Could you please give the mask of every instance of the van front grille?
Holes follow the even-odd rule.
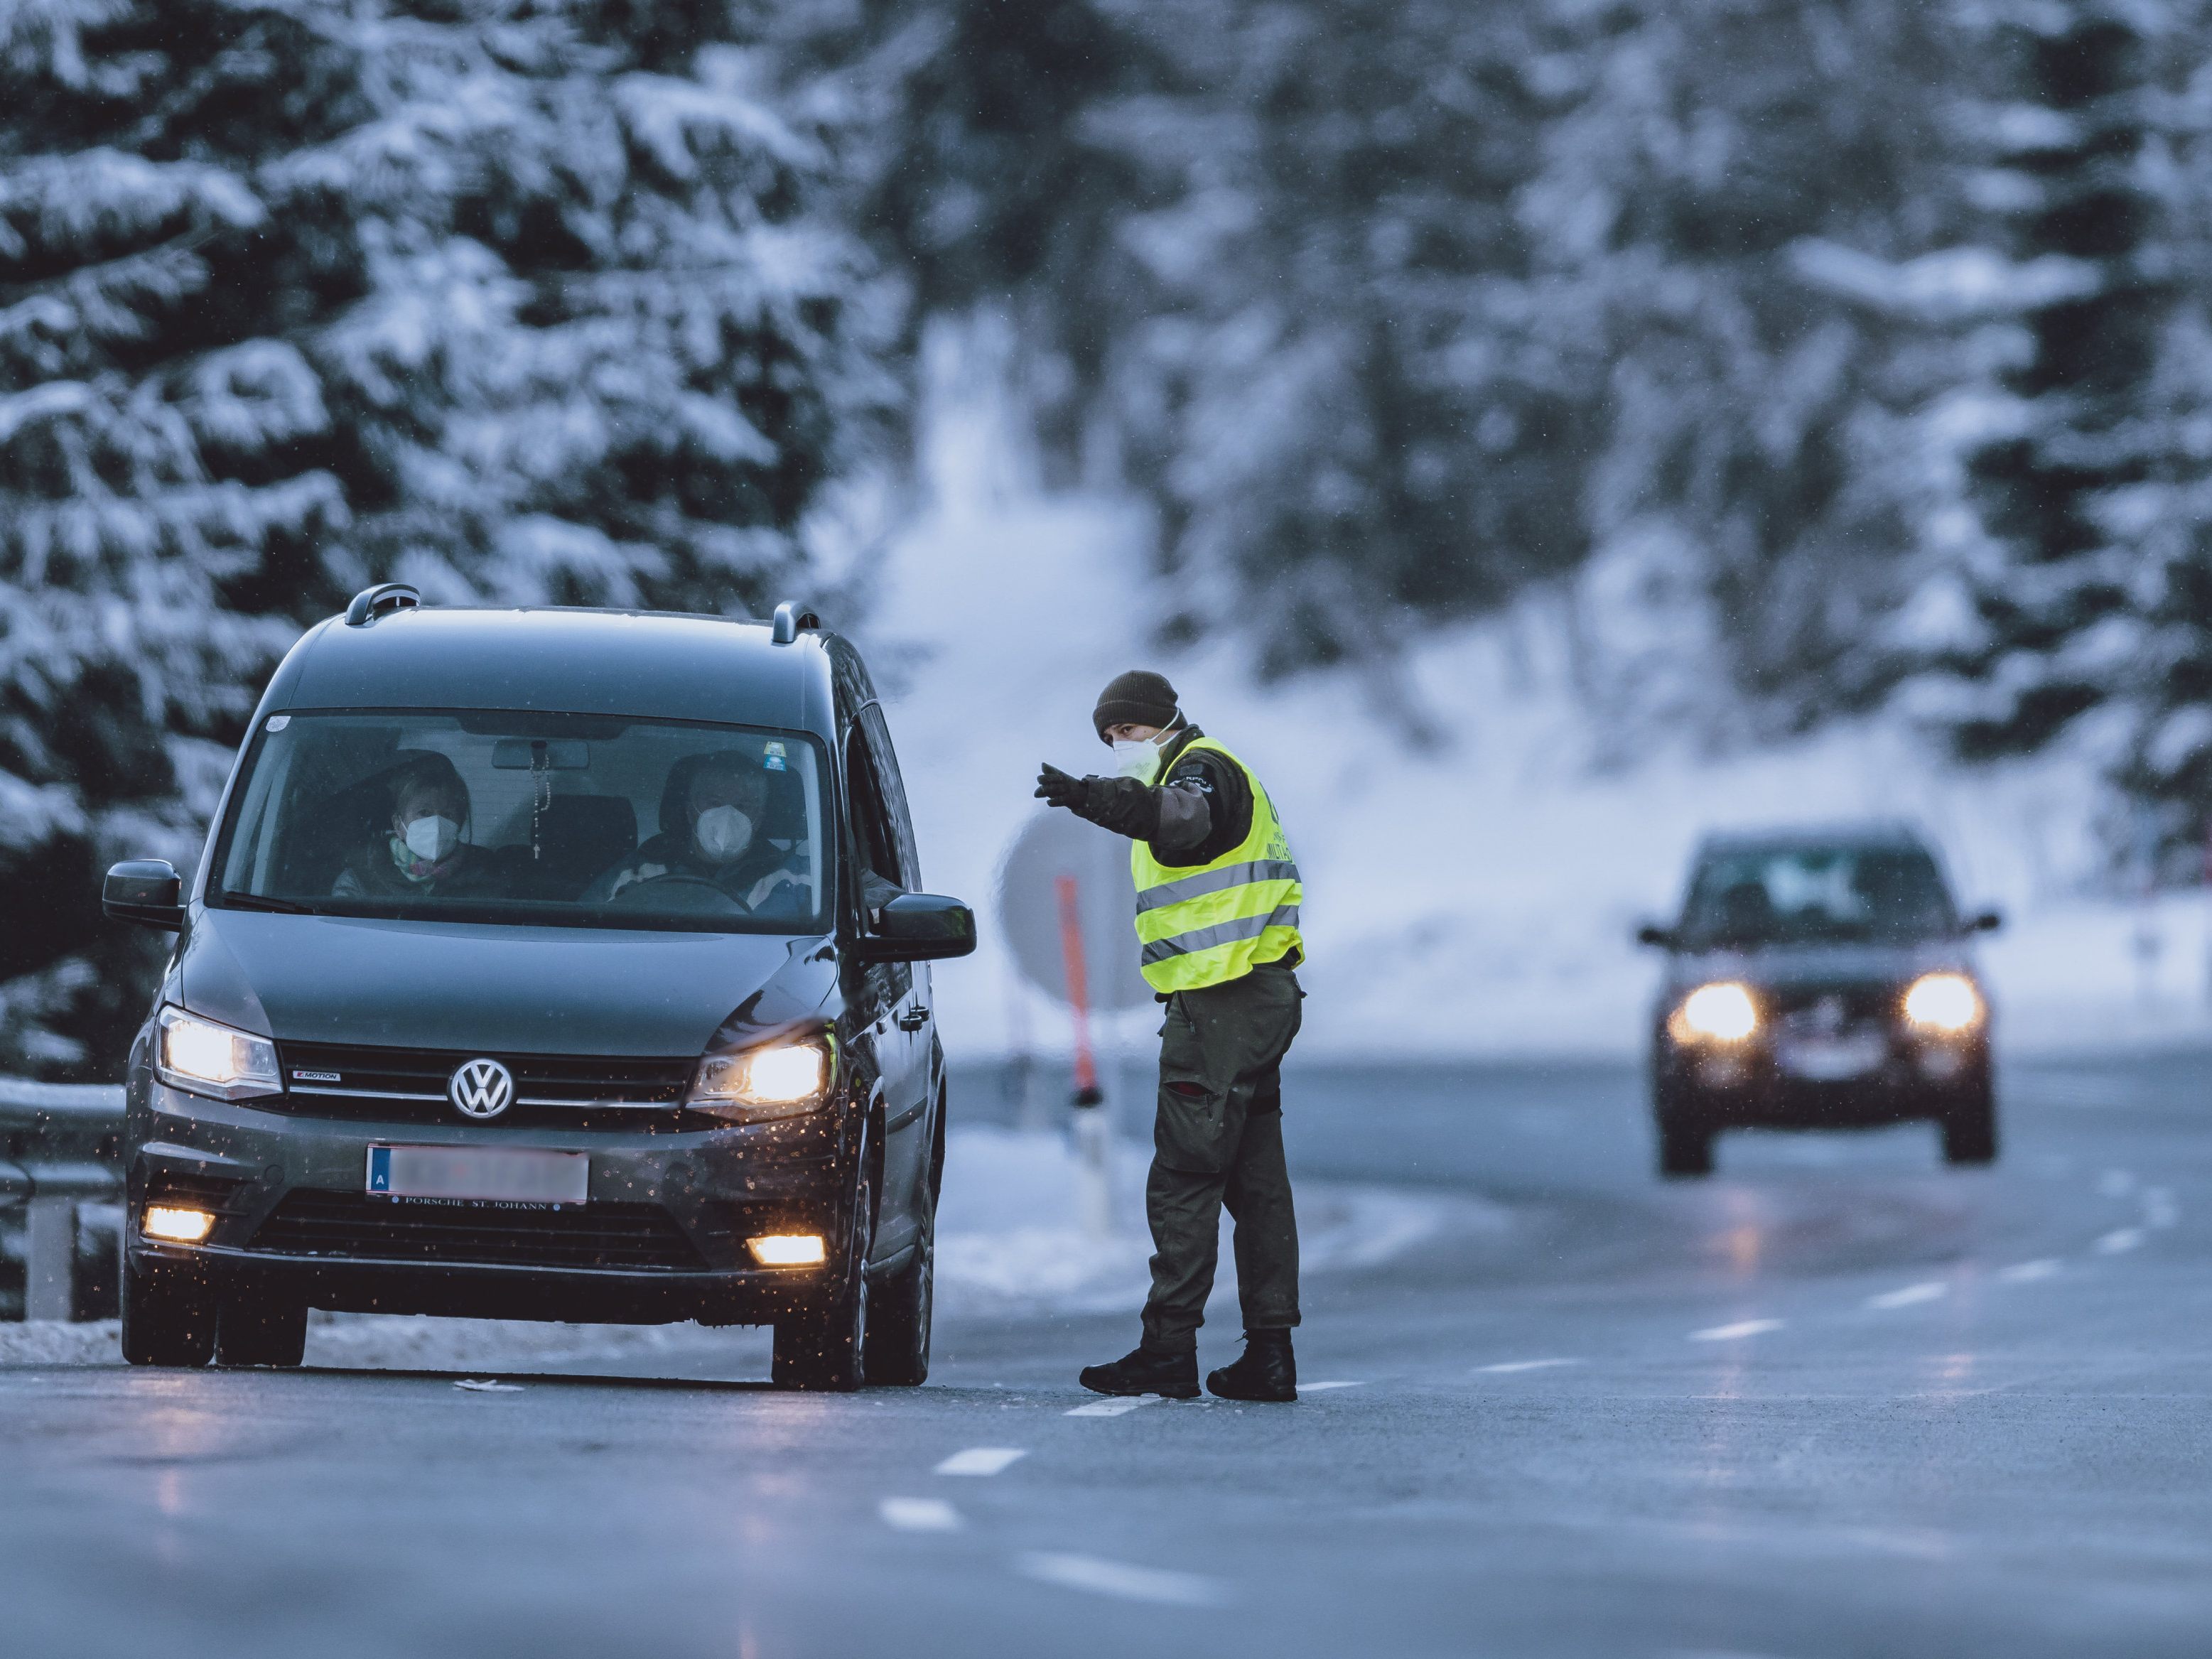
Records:
[[[554,1209],[498,1208],[372,1197],[360,1194],[300,1189],[290,1194],[258,1230],[249,1248],[270,1254],[315,1258],[645,1271],[702,1271],[703,1260],[665,1209],[644,1204],[585,1204]]]
[[[494,1050],[454,1051],[286,1042],[278,1046],[287,1093],[280,1098],[255,1101],[254,1106],[311,1115],[392,1121],[453,1122],[457,1115],[447,1096],[454,1071],[472,1059],[493,1058],[506,1065],[515,1079],[515,1103],[486,1127],[674,1127],[696,1064],[696,1060],[512,1054]]]

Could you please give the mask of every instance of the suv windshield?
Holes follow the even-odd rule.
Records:
[[[1679,934],[1690,949],[1869,941],[1903,942],[1954,933],[1959,923],[1934,860],[1922,850],[1891,847],[1746,850],[1714,856],[1698,868],[1693,878]]]
[[[264,720],[241,779],[209,888],[211,905],[349,915],[692,931],[820,932],[829,893],[821,775],[815,743],[799,733],[623,717],[478,711],[280,714]]]

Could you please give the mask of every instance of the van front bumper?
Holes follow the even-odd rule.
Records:
[[[130,1254],[139,1273],[190,1273],[226,1291],[278,1295],[329,1310],[606,1322],[767,1323],[803,1308],[842,1273],[855,1173],[842,1101],[798,1120],[694,1131],[608,1130],[341,1121],[202,1098],[149,1081],[133,1090],[126,1134]],[[365,1191],[369,1149],[377,1146],[517,1147],[584,1153],[590,1160],[586,1203],[554,1208],[372,1199]],[[829,1257],[819,1267],[767,1269],[752,1261],[745,1241],[768,1233],[820,1233]],[[210,1209],[216,1218],[206,1239],[191,1245],[148,1238],[141,1225],[148,1200]]]

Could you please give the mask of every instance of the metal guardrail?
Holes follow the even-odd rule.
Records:
[[[23,1209],[25,1226],[24,1318],[68,1320],[74,1314],[78,1203],[114,1198],[121,1192],[119,1143],[124,1115],[124,1091],[118,1085],[53,1085],[0,1076],[0,1210]]]

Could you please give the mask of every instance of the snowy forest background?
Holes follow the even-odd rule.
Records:
[[[1684,732],[1719,752],[1883,719],[1973,768],[2066,746],[2100,783],[2100,869],[2130,892],[2203,883],[2212,766],[2212,4],[2157,0],[0,0],[0,1070],[112,1077],[162,946],[98,916],[97,872],[119,856],[191,860],[259,685],[300,629],[373,580],[411,580],[433,600],[634,605],[748,614],[802,593],[860,629],[884,619],[881,554],[910,518],[948,338],[1060,489],[1140,502],[1142,531],[1117,544],[1160,660],[1227,652],[1256,693],[1352,683],[1409,764],[1449,773],[1450,744],[1407,653],[1474,621],[1550,607],[1589,713],[1619,754]]]

